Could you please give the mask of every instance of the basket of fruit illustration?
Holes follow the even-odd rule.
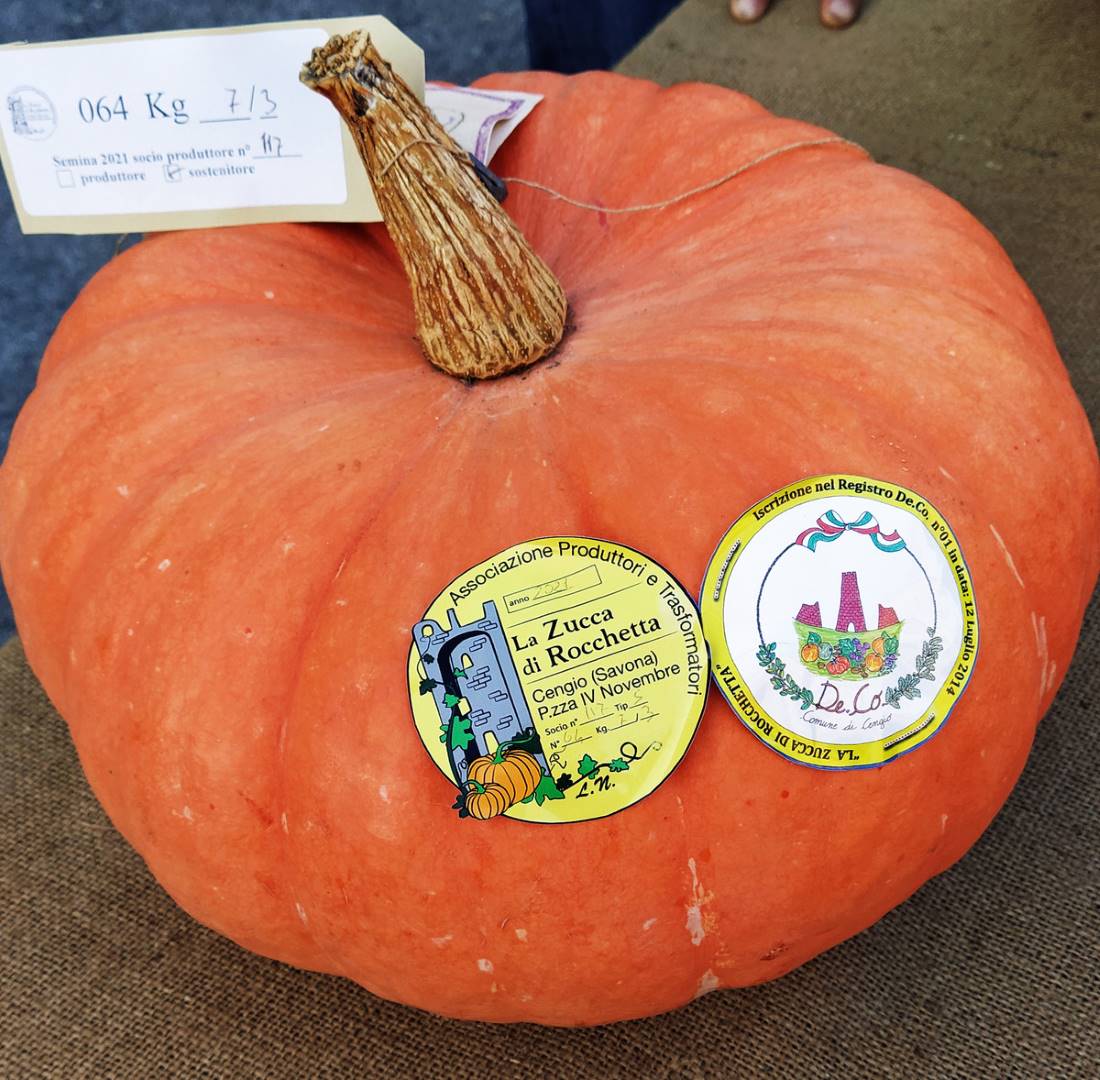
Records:
[[[859,681],[891,673],[896,666],[903,623],[897,616],[893,608],[879,605],[878,626],[867,630],[856,572],[844,572],[841,581],[841,598],[836,628],[830,629],[822,626],[819,603],[803,604],[794,622],[798,640],[800,660],[805,668],[814,674],[842,680]]]

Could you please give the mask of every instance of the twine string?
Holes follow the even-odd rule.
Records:
[[[451,147],[432,139],[422,138],[416,138],[408,142],[399,149],[385,166],[379,172],[380,179],[384,178],[390,170],[408,150],[417,145],[428,145],[455,155],[461,159],[465,159],[468,155],[461,148]]]
[[[839,136],[831,136],[824,138],[798,141],[775,148],[739,166],[716,178],[664,200],[623,207],[609,207],[573,198],[555,189],[536,181],[520,177],[507,176],[501,178],[505,183],[523,186],[535,190],[580,209],[607,214],[627,214],[661,210],[719,187],[750,170],[776,158],[798,150],[834,145],[851,147],[867,155],[866,150],[857,143]],[[406,143],[378,173],[382,179],[408,150],[417,145],[428,145],[452,154],[463,160],[469,160],[469,155],[461,149],[447,146],[435,140],[419,138]]]

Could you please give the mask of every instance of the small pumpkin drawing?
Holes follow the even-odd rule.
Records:
[[[815,644],[805,644],[801,650],[801,657],[804,662],[811,663],[816,662],[819,657],[819,647]]]
[[[466,793],[465,806],[469,816],[478,820],[485,820],[502,814],[511,804],[507,790],[502,785],[491,782],[484,784],[472,780],[473,788]]]
[[[486,786],[500,786],[507,794],[509,806],[521,801],[534,793],[542,776],[541,768],[536,758],[524,749],[499,747],[494,754],[478,757],[470,764],[467,776],[470,781]]]

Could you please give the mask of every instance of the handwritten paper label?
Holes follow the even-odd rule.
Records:
[[[610,816],[651,794],[685,755],[702,715],[708,687],[708,655],[696,606],[677,581],[644,554],[611,541],[558,535],[516,544],[462,573],[445,588],[412,627],[407,671],[414,723],[435,765],[452,784],[453,807],[463,819],[483,820],[501,815],[529,822],[566,823]]]
[[[143,231],[267,221],[380,219],[370,186],[350,138],[332,105],[300,83],[297,75],[312,51],[334,34],[366,28],[396,71],[420,94],[423,86],[423,53],[384,18],[364,17],[9,47],[0,49],[2,159],[24,232],[102,232]]]
[[[429,83],[426,87],[425,102],[448,133],[464,148],[487,165],[502,144],[542,99],[542,95],[513,91],[485,90]]]

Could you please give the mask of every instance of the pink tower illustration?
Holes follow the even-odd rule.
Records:
[[[839,610],[836,626],[836,631],[845,633],[866,631],[866,624],[856,571],[842,572]]]
[[[800,609],[796,617],[797,621],[805,625],[817,627],[822,627],[820,608],[820,604],[816,602],[812,604],[803,604]]]
[[[836,630],[841,633],[864,632],[867,628],[857,574],[855,571],[842,572],[839,604]],[[795,621],[805,626],[823,628],[823,622],[819,602],[801,604]],[[877,629],[886,629],[898,623],[899,619],[893,607],[879,604]]]

